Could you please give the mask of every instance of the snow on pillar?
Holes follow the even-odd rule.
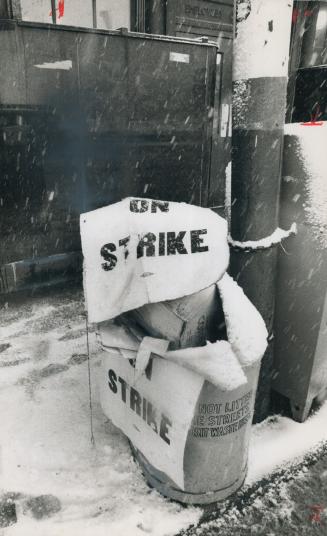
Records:
[[[272,234],[278,226],[278,215],[284,119],[285,115],[289,49],[291,28],[292,0],[236,0],[236,23],[233,56],[233,114],[232,159],[231,235],[233,240],[240,241],[259,240]],[[270,334],[272,333],[274,305],[276,266],[276,247],[252,252],[233,251],[231,259],[231,272],[263,316]],[[273,351],[270,343],[263,360],[256,404],[255,420],[259,421],[266,417],[270,401],[270,386]]]

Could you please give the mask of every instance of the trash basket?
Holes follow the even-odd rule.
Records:
[[[189,430],[185,447],[183,467],[185,482],[185,490],[178,488],[172,480],[165,474],[153,467],[141,453],[131,445],[132,450],[136,459],[140,465],[148,483],[165,496],[180,502],[190,504],[207,504],[224,499],[240,488],[245,480],[247,469],[248,449],[257,383],[260,363],[245,369],[248,384],[231,392],[223,392],[206,380],[204,384],[196,405],[196,411],[191,428]]]
[[[260,315],[234,280],[226,273],[229,257],[227,222],[211,210],[182,203],[145,199],[128,198],[116,204],[81,215],[81,234],[84,259],[84,284],[89,322],[99,323],[99,337],[104,351],[99,374],[100,397],[104,412],[132,443],[134,453],[150,483],[165,495],[185,503],[209,503],[226,497],[242,485],[246,472],[248,444],[260,362],[267,345],[267,331]],[[227,336],[213,335],[221,323],[219,308],[215,309],[215,296],[218,288]],[[127,313],[132,317],[124,321],[121,315]]]
[[[130,440],[134,456],[140,465],[148,483],[167,497],[188,504],[204,504],[222,500],[241,487],[247,472],[248,449],[257,383],[264,346],[260,345],[259,358],[240,364],[231,353],[229,341],[218,341],[220,350],[213,350],[214,362],[220,362],[216,384],[209,380],[212,369],[203,365],[206,347],[189,348],[167,352],[165,356],[160,356],[153,352],[145,373],[139,377],[135,372],[135,359],[140,346],[141,336],[135,334],[134,325],[128,333],[128,326],[116,326],[110,322],[99,325],[99,339],[106,352],[103,356],[99,379],[102,407],[113,423],[119,427]],[[234,352],[238,343],[242,345],[242,334],[238,333],[233,340]],[[237,284],[226,275],[230,283],[241,292],[235,297],[245,296]],[[224,311],[227,315],[227,331],[231,312],[225,302]],[[232,308],[238,305],[242,310],[242,304],[234,297]],[[192,368],[194,361],[199,363],[199,372]],[[186,358],[182,367],[180,357]]]

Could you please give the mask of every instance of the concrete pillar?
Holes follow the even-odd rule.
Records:
[[[291,29],[292,0],[236,0],[236,21],[233,57],[233,113],[231,211],[231,235],[233,240],[240,241],[258,240],[271,235],[278,226],[278,216],[283,140],[283,129],[285,116],[289,49]],[[272,337],[275,291],[277,249],[273,248],[248,252],[234,249],[231,258],[231,273],[238,281],[251,301],[255,304],[265,320],[268,331]],[[267,416],[270,402],[270,387],[273,352],[273,342],[271,341],[263,360],[256,404],[255,421],[259,421]]]

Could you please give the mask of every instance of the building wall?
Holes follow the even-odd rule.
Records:
[[[122,27],[127,27],[129,30],[131,27],[130,13],[131,11],[130,4],[130,0],[97,0],[96,4],[97,10],[97,27],[107,29],[116,29]]]
[[[130,17],[130,0],[96,0],[96,11],[97,27],[105,29],[116,29],[120,27],[125,27],[130,28],[131,24]],[[93,27],[93,13],[92,0],[56,0],[56,23],[60,24],[85,27]],[[21,0],[22,19],[25,21],[30,21],[46,23],[52,23],[51,0]]]

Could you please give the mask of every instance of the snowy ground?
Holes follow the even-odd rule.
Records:
[[[7,536],[35,536],[90,536],[138,536],[148,534],[155,536],[170,536],[197,523],[203,514],[200,508],[186,508],[164,499],[146,485],[138,467],[133,461],[127,441],[107,420],[99,406],[94,378],[100,355],[96,348],[94,333],[90,334],[92,357],[93,420],[95,444],[91,444],[90,417],[85,327],[82,296],[79,291],[63,291],[44,298],[36,297],[21,302],[7,304],[0,312],[0,405],[2,412],[0,435],[0,496],[15,498],[18,522],[0,531]],[[271,418],[253,428],[247,484],[252,485],[258,480],[301,457],[327,439],[327,403],[304,424],[298,424],[284,417]],[[33,497],[51,495],[60,500],[61,510],[53,497],[55,507],[45,515],[44,511],[35,512]]]

